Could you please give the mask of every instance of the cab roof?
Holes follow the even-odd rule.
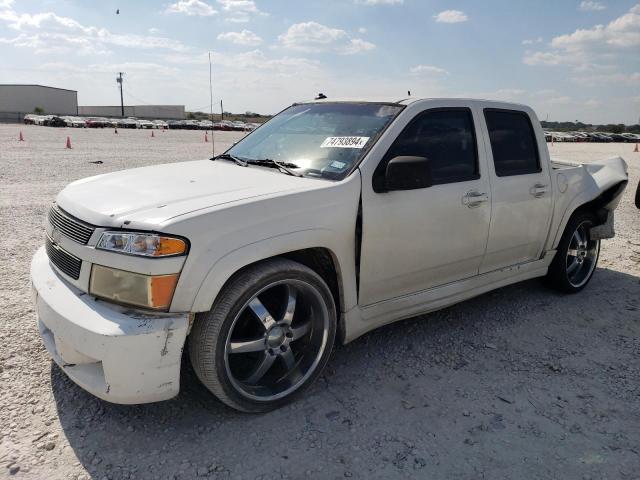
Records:
[[[346,103],[380,103],[404,105],[409,105],[413,103],[420,102],[435,101],[442,102],[450,101],[458,103],[462,102],[466,102],[470,104],[490,104],[493,106],[502,106],[506,108],[510,108],[517,107],[518,109],[527,107],[526,105],[514,102],[510,102],[488,99],[478,99],[459,97],[408,97],[400,98],[378,97],[366,97],[362,98],[352,97],[348,97],[334,98],[329,97],[322,99],[316,99],[305,101],[295,103],[331,103],[335,102]]]

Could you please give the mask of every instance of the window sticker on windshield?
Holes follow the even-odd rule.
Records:
[[[364,147],[370,137],[348,136],[342,137],[327,137],[323,142],[320,147],[323,148],[353,148],[360,149]]]
[[[329,165],[333,168],[340,169],[340,170],[344,168],[346,165],[346,163],[338,161],[334,161]]]

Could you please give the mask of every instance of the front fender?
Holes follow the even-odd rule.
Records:
[[[355,261],[352,243],[342,238],[337,232],[327,229],[309,229],[289,233],[267,238],[245,245],[227,253],[216,261],[209,270],[196,295],[190,311],[197,312],[210,310],[214,301],[222,288],[229,278],[240,269],[255,262],[298,250],[310,248],[325,248],[331,252],[337,271],[338,281],[340,286],[341,310],[345,311],[355,306],[357,302],[357,296],[355,276]]]

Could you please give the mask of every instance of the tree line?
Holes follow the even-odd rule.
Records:
[[[615,133],[640,133],[640,124],[631,125],[617,124],[605,124],[599,125],[587,124],[580,122],[565,122],[541,121],[542,127],[549,130],[556,131],[593,131]]]

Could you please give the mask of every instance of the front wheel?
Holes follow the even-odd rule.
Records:
[[[580,212],[572,217],[568,223],[546,277],[547,283],[558,290],[569,293],[576,293],[583,289],[591,279],[595,270],[599,256],[600,246],[600,240],[590,239],[590,230],[595,224],[595,218],[590,212]]]
[[[262,412],[271,410],[289,401],[317,378],[328,361],[336,334],[336,309],[331,291],[319,275],[304,265],[285,259],[272,259],[248,268],[233,278],[223,290],[209,312],[198,315],[189,337],[189,349],[191,362],[200,381],[223,402],[238,410],[249,412]]]

